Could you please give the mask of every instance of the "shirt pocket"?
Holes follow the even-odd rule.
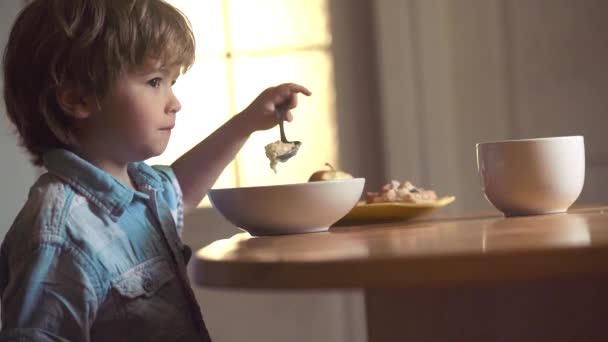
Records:
[[[121,297],[128,299],[134,299],[140,297],[150,297],[171,280],[174,276],[169,263],[164,257],[155,257],[140,264],[130,269],[122,274],[112,282],[112,286]]]
[[[111,295],[98,314],[95,332],[95,340],[106,341],[170,341],[174,339],[169,334],[176,335],[182,323],[179,319],[173,320],[167,317],[180,317],[180,307],[176,304],[178,296],[179,287],[174,267],[170,260],[162,256],[157,256],[131,268],[114,278],[111,282]]]

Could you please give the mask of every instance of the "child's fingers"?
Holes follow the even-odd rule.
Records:
[[[293,120],[293,114],[292,116],[291,111],[289,111],[285,113],[285,115],[284,120],[290,122]]]
[[[286,110],[288,111],[276,111],[276,116],[277,122],[281,120],[290,122],[293,120],[293,116],[291,112],[292,111]]]
[[[294,93],[292,93],[290,97],[291,97],[289,104],[289,109],[292,109],[297,107],[298,101],[297,95]]]
[[[283,84],[290,90],[291,93],[301,93],[307,96],[313,95],[312,94],[312,92],[303,86],[293,83],[285,83],[287,84]]]
[[[308,89],[300,85],[293,83],[284,83],[274,88],[274,96],[272,96],[272,100],[275,104],[279,104],[286,103],[289,101],[294,101],[296,98],[295,94],[300,93],[309,96],[312,94]],[[290,102],[290,108],[294,108]]]

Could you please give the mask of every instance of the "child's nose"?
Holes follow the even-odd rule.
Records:
[[[175,114],[181,110],[181,104],[177,97],[175,96],[173,92],[171,92],[170,98],[167,107],[167,112]]]

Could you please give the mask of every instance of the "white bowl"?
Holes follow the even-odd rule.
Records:
[[[365,180],[364,178],[350,179],[267,186],[218,189],[211,190],[208,195],[213,206],[231,223],[253,235],[276,235],[325,231],[353,208],[361,197]]]
[[[484,143],[477,144],[477,162],[483,191],[488,201],[507,216],[543,214],[564,212],[574,203],[582,191],[585,175],[585,157],[584,140],[582,136],[569,136],[532,139],[512,140]]]

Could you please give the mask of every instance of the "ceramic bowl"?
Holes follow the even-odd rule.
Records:
[[[580,136],[559,137],[498,141],[477,144],[477,160],[482,189],[488,201],[507,216],[543,214],[564,212],[574,203],[582,191],[585,175],[585,157],[584,138]]]
[[[266,186],[217,189],[211,190],[208,195],[213,206],[231,223],[253,235],[274,235],[317,232],[324,231],[350,211],[357,203],[361,196],[365,182],[364,178],[349,179]]]

